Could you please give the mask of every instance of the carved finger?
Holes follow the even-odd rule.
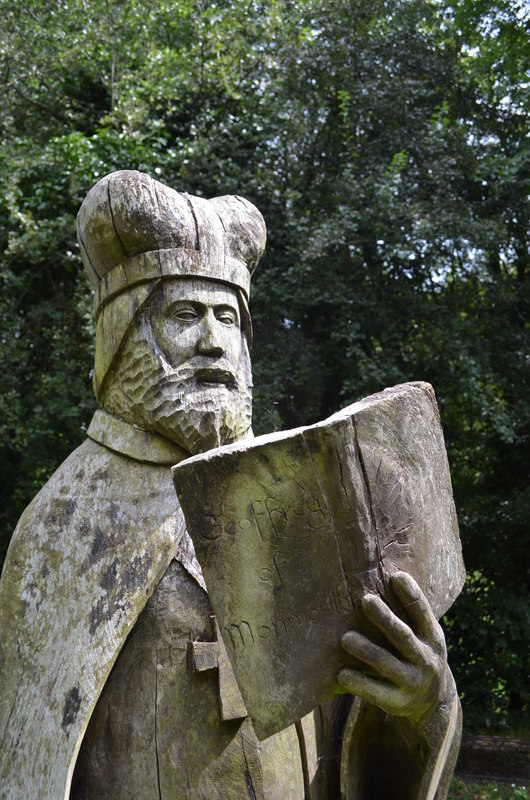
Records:
[[[391,681],[398,685],[411,680],[410,667],[402,662],[392,654],[363,635],[355,631],[349,631],[344,634],[341,641],[344,649],[359,660],[367,665],[381,677]]]
[[[434,614],[424,593],[412,576],[404,572],[397,572],[391,578],[392,587],[403,604],[405,612],[410,620],[412,628],[420,637],[433,645],[440,653],[445,651],[445,639],[443,631]]]
[[[361,601],[362,609],[368,620],[372,623],[383,633],[385,637],[406,660],[416,664],[423,663],[423,646],[410,627],[398,617],[394,613],[378,595],[365,595]]]
[[[382,682],[372,678],[356,670],[348,669],[342,669],[338,675],[338,683],[350,693],[368,702],[377,706],[388,713],[395,714],[401,714],[407,704],[402,692],[394,686]]]

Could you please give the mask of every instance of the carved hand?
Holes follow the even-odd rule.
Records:
[[[445,637],[422,590],[411,576],[404,572],[398,572],[391,577],[390,581],[393,591],[402,605],[407,622],[402,621],[379,596],[372,594],[365,595],[361,602],[362,613],[370,625],[382,634],[389,646],[377,644],[366,636],[356,631],[346,632],[342,638],[342,647],[357,660],[355,667],[342,669],[338,676],[338,681],[348,692],[357,696],[391,714],[406,717],[416,725],[426,722],[430,717],[442,699],[447,667]]]

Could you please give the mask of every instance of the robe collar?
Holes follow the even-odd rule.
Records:
[[[87,432],[87,436],[96,442],[119,454],[142,462],[159,465],[171,466],[190,456],[183,449],[166,438],[156,433],[146,431],[134,425],[124,421],[102,409],[98,409],[94,414]]]

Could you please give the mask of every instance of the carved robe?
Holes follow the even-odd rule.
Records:
[[[406,721],[391,719],[377,710],[357,703],[351,713],[339,750],[350,698],[334,701],[294,727],[259,743],[243,710],[224,718],[222,675],[214,661],[201,668],[193,650],[216,641],[209,603],[173,489],[169,467],[179,456],[170,442],[135,428],[99,411],[89,429],[89,438],[65,461],[22,515],[8,554],[0,587],[0,676],[0,796],[1,800],[110,798],[239,800],[245,796],[259,800],[335,800],[342,798],[388,797],[421,800],[445,797],[459,738],[458,702],[453,690],[426,729],[418,732]]]

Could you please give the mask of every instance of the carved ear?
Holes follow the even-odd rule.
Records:
[[[248,266],[250,274],[254,271],[264,250],[266,242],[266,226],[264,218],[260,212],[253,204],[241,197],[234,195],[228,195],[214,198],[209,201],[214,207],[222,222],[225,232],[227,248],[231,257],[245,262]]]

